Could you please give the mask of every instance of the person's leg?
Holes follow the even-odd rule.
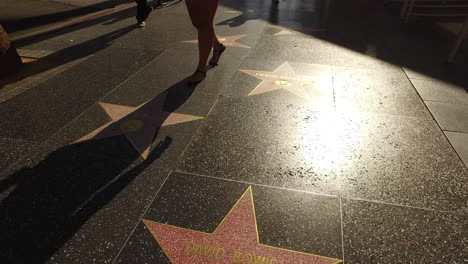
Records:
[[[145,22],[149,15],[153,9],[151,6],[147,5],[147,0],[135,0],[137,4],[137,14],[136,18],[139,25],[141,26],[145,26]]]
[[[137,13],[136,18],[138,23],[144,22],[146,18],[145,15],[145,11],[147,4],[147,0],[135,0],[135,1],[137,4]]]
[[[215,34],[214,29],[213,22],[216,11],[218,6],[219,0],[191,0],[186,0],[188,10],[192,23],[198,32],[199,60],[197,70],[205,72],[207,68],[207,61],[212,49],[214,48],[216,49],[222,47],[222,45],[218,40]],[[196,73],[193,79],[203,79],[204,75],[200,73]],[[199,2],[203,1],[203,5]]]

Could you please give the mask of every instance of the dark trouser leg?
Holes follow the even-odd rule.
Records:
[[[147,0],[135,0],[135,1],[137,4],[137,13],[136,18],[138,22],[142,22],[146,20]]]

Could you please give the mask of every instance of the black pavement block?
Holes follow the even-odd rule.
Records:
[[[241,250],[256,250],[249,243],[249,235],[253,235],[254,240],[258,229],[259,240],[257,244],[280,248],[324,256],[341,258],[341,236],[339,199],[335,197],[322,196],[258,186],[250,186],[245,184],[198,176],[181,173],[172,173],[159,193],[138,227],[128,242],[117,260],[117,263],[155,261],[159,263],[169,263],[167,254],[180,254],[183,258],[185,245],[173,245],[181,249],[161,247],[148,229],[148,225],[158,223],[208,233],[216,232],[215,230],[223,230],[223,224],[232,222],[224,217],[241,209],[243,214],[251,215],[247,206],[230,211],[236,204],[253,203],[253,219],[245,219],[232,230],[234,233],[226,239],[216,242],[216,246],[225,249],[226,253],[223,261],[228,263],[231,253],[231,244],[234,240],[243,245]],[[252,195],[252,200],[244,200],[245,195]],[[255,225],[251,227],[249,221],[254,221]],[[340,260],[336,259],[329,262],[336,263]],[[173,239],[180,239],[174,235]],[[262,251],[256,249],[257,254]],[[244,236],[240,236],[241,231]]]
[[[344,151],[348,153],[346,162],[340,168],[342,172],[341,187],[341,196],[355,198],[399,204],[424,208],[462,213],[467,213],[466,190],[468,171],[456,154],[443,134],[433,120],[429,120],[403,116],[348,114],[342,123],[348,132],[348,144]]]
[[[10,244],[1,252],[2,258],[11,263],[24,263],[48,260],[52,263],[64,263],[103,262],[110,261],[114,258],[151,200],[155,192],[168,174],[169,170],[163,168],[159,160],[164,153],[173,147],[171,139],[160,135],[165,141],[155,141],[155,146],[146,159],[142,160],[130,141],[123,134],[112,137],[77,142],[73,142],[111,120],[97,105],[67,126],[54,136],[39,146],[26,158],[3,173],[0,183],[2,187],[2,200],[0,208],[2,219],[2,245]],[[177,153],[172,155],[176,157],[186,147],[186,142],[177,148]],[[174,138],[175,147],[179,139]],[[24,250],[28,250],[29,254],[23,254]]]
[[[132,181],[124,179],[109,187],[108,193],[117,193],[110,199],[104,194],[97,197],[90,203],[94,204],[98,204],[107,198],[109,202],[90,217],[86,222],[73,236],[73,237],[53,254],[48,263],[111,263],[124,245],[128,237],[139,222],[142,215],[154,197],[158,189],[168,174],[168,170],[164,169],[157,165],[140,163],[131,173],[134,178]]]
[[[378,71],[367,69],[332,67],[333,77],[333,83],[335,90],[335,97],[337,110],[345,112],[350,111],[358,111],[410,116],[431,119],[429,113],[420,97],[413,87],[411,83],[402,71]]]
[[[284,61],[308,63],[321,64],[329,65],[331,63],[330,48],[330,43],[322,39],[305,36],[298,34],[294,34],[290,35],[284,35],[272,36],[264,35],[259,40],[256,46],[250,52],[248,58],[259,60],[280,60]]]
[[[219,101],[203,126],[196,135],[181,159],[179,168],[184,171],[200,174],[255,183],[285,187],[323,193],[338,194],[340,166],[345,160],[345,156],[341,155],[340,149],[346,146],[347,142],[343,135],[347,128],[339,126],[339,118],[330,113],[311,110],[307,107],[278,102],[264,97],[241,99],[225,98]]]
[[[0,173],[5,169],[11,165],[19,160],[23,156],[27,154],[34,147],[35,143],[22,140],[13,139],[9,138],[0,138]]]
[[[161,53],[160,51],[125,50],[109,48],[89,58],[85,61],[74,67],[42,83],[30,90],[0,105],[0,114],[9,117],[1,120],[0,133],[5,136],[33,141],[41,141],[49,137],[112,90],[122,82],[139,70]]]
[[[468,251],[464,245],[466,241],[466,232],[467,228],[466,215],[460,215],[382,204],[362,201],[344,200],[343,209],[344,255],[346,263],[463,263],[467,261]]]

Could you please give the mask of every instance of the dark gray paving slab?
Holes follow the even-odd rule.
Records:
[[[184,1],[182,3],[168,9],[156,10],[151,14],[147,21],[147,26],[142,29],[135,30],[124,36],[114,41],[113,44],[119,47],[131,48],[154,49],[165,49],[172,48],[176,45],[181,44],[185,46],[189,44],[183,42],[197,39],[197,33],[191,22]],[[242,36],[239,42],[249,47],[254,45],[260,34],[266,22],[259,20],[249,20],[248,23],[232,27],[221,22],[228,20],[238,15],[236,14],[225,12],[227,10],[222,6],[220,6],[215,21],[215,32],[219,37],[236,36]],[[174,19],[175,15],[179,19]]]
[[[197,66],[198,49],[196,45],[183,45],[173,49],[165,51],[161,56],[124,83],[104,99],[110,102],[117,102],[132,105],[136,105],[144,101],[156,96],[172,86],[177,86],[177,83],[186,82],[186,78],[193,74]],[[240,49],[229,46],[222,56],[218,67],[210,68],[204,81],[190,90],[191,95],[188,99],[188,105],[192,98],[205,98],[205,100],[198,100],[197,104],[190,105],[201,107],[203,113],[207,114],[206,106],[210,109],[214,101],[225,87],[227,82],[236,71],[239,64],[245,56],[246,52]],[[187,91],[189,87],[180,90]],[[184,108],[186,104],[179,106]]]
[[[262,61],[248,58],[240,65],[238,70],[229,82],[223,95],[229,97],[243,98],[250,97],[262,97],[270,99],[272,102],[289,103],[296,105],[307,105],[319,109],[327,109],[332,110],[334,107],[334,95],[332,83],[331,69],[330,65],[312,64],[272,60]]]
[[[107,198],[107,204],[89,218],[70,239],[65,245],[56,251],[47,263],[111,263],[117,255],[125,243],[127,238],[132,232],[134,228],[140,220],[141,216],[153,199],[156,192],[168,174],[168,170],[152,165],[150,161],[146,161],[137,165],[126,173],[123,178],[111,186],[109,192],[115,192],[116,194],[110,198],[102,195],[94,199],[93,204],[98,204]]]
[[[330,48],[329,42],[318,38],[310,37],[298,34],[273,36],[265,34],[263,34],[249,54],[249,58],[255,60],[279,60],[286,61],[329,65],[331,63]]]
[[[462,133],[456,132],[444,131],[445,134],[456,151],[459,156],[468,168],[468,133]]]
[[[155,191],[166,175],[169,167],[174,166],[176,159],[185,148],[200,123],[196,121],[165,126],[155,133],[150,153],[146,159],[142,160],[129,138],[122,134],[77,142],[75,141],[110,121],[111,117],[99,106],[95,105],[39,147],[28,157],[4,173],[0,185],[2,189],[2,204],[0,211],[3,223],[2,244],[8,242],[11,246],[1,253],[9,260],[16,259],[21,262],[27,262],[50,259],[50,263],[110,262],[118,252],[143,212]],[[22,249],[28,249],[29,254],[24,256]]]
[[[9,138],[0,138],[0,173],[9,166],[16,162],[24,155],[28,154],[29,151],[34,147],[35,143],[22,140],[13,139]]]
[[[67,146],[50,153],[43,159],[39,155],[29,158],[39,162],[32,166],[28,166],[28,160],[17,165],[18,170],[12,170],[12,174],[5,174],[1,181],[2,187],[2,200],[0,208],[1,221],[3,227],[1,231],[1,245],[10,245],[2,248],[2,259],[8,263],[19,263],[44,262],[75,233],[96,211],[100,210],[118,190],[113,189],[112,182],[122,183],[118,180],[130,180],[136,175],[126,174],[125,170],[137,157],[122,159],[106,156],[99,156],[99,151],[91,145],[99,143],[95,142],[86,144]],[[112,142],[100,142],[101,146],[114,144],[118,140],[114,138]],[[28,254],[24,254],[24,250],[28,250]],[[122,147],[113,150],[119,151]],[[101,194],[105,197],[100,199]]]
[[[349,200],[344,200],[343,209],[344,254],[346,263],[465,263],[468,257],[466,232],[467,228],[466,216],[395,206],[391,205]]]
[[[413,116],[425,118],[431,118],[424,104],[405,75],[402,71],[395,72],[391,72],[352,68],[332,67],[333,81],[333,85],[335,89],[336,106],[338,111],[360,111],[400,115]]]
[[[203,126],[195,136],[193,141],[184,154],[179,168],[184,171],[249,182],[334,194],[338,194],[338,173],[344,158],[336,146],[346,147],[348,143],[340,138],[342,132],[337,118],[331,113],[314,112],[308,108],[285,103],[272,102],[270,98],[257,97],[244,99],[220,99]]]
[[[240,200],[248,203],[253,203],[255,207],[252,216],[258,220],[254,228],[258,228],[259,242],[261,244],[303,252],[307,252],[324,256],[341,258],[340,218],[339,199],[335,197],[321,196],[257,186],[248,189],[248,185],[235,182],[180,173],[172,173],[152,204],[144,217],[145,221],[140,224],[131,237],[119,257],[116,263],[147,262],[170,263],[164,252],[169,252],[183,255],[185,245],[180,245],[180,253],[174,248],[161,248],[148,228],[157,223],[209,233],[213,232],[222,223],[233,223],[224,217],[230,214],[230,209]],[[230,242],[221,239],[216,246],[226,249],[225,257],[221,261],[228,263],[233,254]],[[238,226],[233,229],[245,235],[251,234],[242,230],[251,230],[255,237],[255,230],[248,222],[248,218]],[[247,207],[243,207],[242,214],[251,215]],[[246,195],[254,195],[248,200],[240,199]],[[248,241],[248,237],[237,238],[238,241]],[[243,246],[244,250],[255,250],[250,246]],[[236,239],[234,235],[229,236],[230,240]],[[218,228],[221,233],[226,229]],[[334,260],[330,263],[335,263],[340,260]],[[317,210],[322,213],[316,215]],[[180,239],[174,235],[173,239]],[[231,213],[235,214],[236,208]],[[203,261],[203,257],[198,260]]]
[[[427,106],[443,130],[455,131],[460,132],[468,132],[468,105],[456,104],[436,102],[426,101]]]
[[[135,24],[135,9],[131,7],[126,9],[85,20],[78,24],[65,27],[33,37],[32,41],[22,41],[26,43],[42,41],[48,43],[54,43],[60,45],[75,45],[89,42],[108,41],[124,35],[134,29],[136,29]],[[109,39],[109,35],[113,35],[115,36]]]
[[[399,67],[398,62],[392,59],[393,53],[393,47],[389,46],[385,41],[384,34],[366,34],[365,32],[355,31],[340,31],[338,32],[331,32],[326,40],[330,41],[331,61],[332,65],[342,67],[356,68],[371,69],[375,70],[400,72],[401,68]]]
[[[415,79],[433,81],[440,81],[454,84],[461,87],[466,87],[467,85],[465,65],[449,64],[443,61],[444,60],[435,62],[431,61],[427,62],[423,60],[412,63],[403,64],[403,69],[410,79]]]
[[[351,2],[344,0],[329,1],[329,12],[328,25],[330,30],[340,32],[348,32],[352,31],[357,32],[367,31],[378,32],[386,32],[399,29],[398,18],[389,13],[382,1],[362,0]]]
[[[341,185],[341,195],[347,197],[381,201],[418,207],[435,209],[443,211],[466,212],[468,208],[466,203],[467,197],[466,189],[468,172],[434,121],[407,117],[383,115],[372,115],[352,116],[348,115],[344,124],[348,133],[349,147],[344,150],[348,152],[347,165],[340,168],[342,173]]]
[[[412,83],[422,98],[424,100],[442,102],[446,103],[463,104],[468,104],[468,92],[461,86],[438,80],[429,80],[411,79]]]
[[[192,25],[184,2],[167,10],[154,10],[150,15],[146,21],[146,27],[137,29],[124,36],[117,39],[113,42],[113,45],[124,48],[153,49],[167,49],[173,47],[175,43],[182,41],[196,38],[196,30]],[[130,17],[123,22],[127,24],[136,22],[135,17]],[[178,16],[178,18],[174,20],[174,16]]]
[[[222,22],[232,27],[237,27],[252,20],[264,20],[274,24],[292,27],[297,27],[302,26],[310,28],[311,27],[319,27],[323,28],[328,23],[328,15],[329,1],[323,0],[316,0],[318,1],[296,2],[282,1],[277,7],[271,2],[252,1],[250,2],[228,1],[224,1],[220,4],[233,10],[243,11],[243,13],[238,14],[230,19]]]
[[[3,118],[0,122],[0,133],[4,136],[24,139],[32,141],[41,141],[50,136],[96,102],[122,82],[139,70],[161,53],[160,51],[128,50],[110,48],[104,50],[80,64],[46,81],[14,98],[0,105],[0,114],[9,118]]]
[[[395,70],[398,70],[396,65],[385,60],[386,59],[376,57],[375,52],[374,53],[375,48],[373,46],[360,48],[361,49],[369,49],[368,51],[364,50],[359,50],[348,47],[336,45],[332,44],[330,48],[331,52],[331,60],[332,65],[343,67],[352,67],[370,69]]]

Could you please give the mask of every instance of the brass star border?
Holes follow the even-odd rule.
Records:
[[[338,259],[266,245],[260,244],[252,189],[250,185],[244,193],[212,233],[203,232],[155,222],[143,218],[143,222],[166,255],[173,264],[200,263],[260,263],[264,264],[289,263],[330,264],[335,264],[343,262]]]

